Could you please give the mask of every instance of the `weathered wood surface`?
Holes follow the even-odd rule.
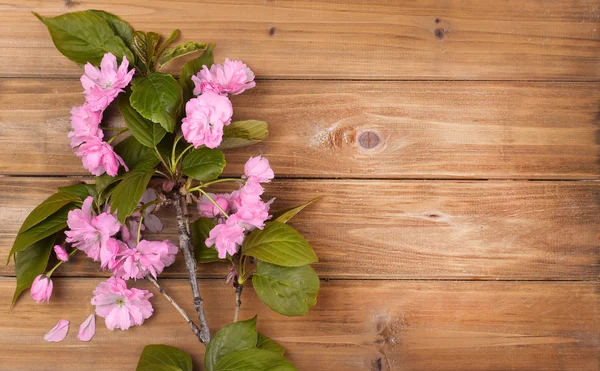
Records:
[[[292,220],[293,225],[301,231],[315,248],[320,261],[315,267],[322,278],[354,278],[377,279],[389,278],[478,279],[553,279],[568,280],[597,279],[600,275],[600,242],[598,238],[600,221],[600,182],[556,182],[370,181],[366,189],[364,181],[346,180],[292,180],[274,182],[267,187],[266,197],[276,196],[275,210],[304,203],[312,194],[325,197]],[[5,261],[17,231],[30,210],[55,191],[55,187],[74,183],[67,179],[0,178],[0,262]],[[56,273],[77,276],[93,276],[101,274],[98,265],[81,255],[76,263]],[[152,237],[177,239],[174,213],[170,211],[161,215],[165,223],[165,235]],[[201,265],[200,275],[206,277],[225,277],[227,270],[223,264]],[[180,260],[166,271],[169,277],[186,277],[184,261]],[[14,275],[12,263],[9,267],[0,266],[0,275]]]
[[[278,177],[427,178],[500,178],[600,179],[600,153],[598,112],[600,99],[600,85],[587,83],[398,82],[260,81],[257,87],[241,96],[233,97],[235,119],[263,119],[270,123],[270,136],[265,142],[251,147],[228,152],[226,175],[239,174],[247,158],[258,153],[266,153]],[[0,79],[0,167],[0,174],[88,174],[70,148],[66,134],[70,129],[70,107],[82,103],[81,85],[77,80],[54,80]],[[123,125],[119,114],[106,115],[114,125]],[[366,138],[367,132],[372,135],[370,143]]]
[[[154,31],[167,35],[177,26],[182,32],[182,41],[194,40],[217,43],[217,56],[242,59],[250,63],[260,77],[279,78],[439,79],[518,80],[598,80],[600,76],[600,9],[596,0],[547,0],[494,2],[475,0],[444,2],[434,0],[414,1],[359,0],[297,1],[232,0],[224,1],[174,1],[122,0],[107,2],[68,1],[71,5],[67,8],[64,1],[2,0],[0,6],[0,76],[75,76],[79,73],[75,65],[55,50],[44,26],[29,11],[35,11],[45,16],[54,16],[69,11],[98,8],[120,15],[137,30]],[[175,62],[167,71],[176,72],[179,66]]]
[[[276,314],[261,304],[250,287],[244,291],[241,318],[249,318],[258,313],[260,331],[280,342],[287,349],[287,355],[299,370],[454,370],[458,371],[479,370],[599,370],[600,315],[597,292],[600,287],[599,283],[501,282],[436,282],[335,280],[323,283],[317,306],[306,317],[286,318]],[[34,369],[39,370],[133,370],[144,344],[149,342],[175,345],[191,353],[199,369],[203,348],[170,304],[156,292],[152,302],[156,311],[144,326],[111,333],[105,328],[103,319],[98,318],[96,336],[89,344],[76,340],[78,326],[94,309],[88,302],[99,279],[56,279],[55,292],[50,304],[36,304],[28,298],[22,301],[11,311],[4,305],[0,306],[0,370]],[[214,330],[230,322],[233,316],[234,292],[219,280],[202,280],[201,289],[207,300],[208,320]],[[164,286],[187,310],[192,311],[189,286],[187,280],[163,280]],[[71,320],[69,334],[62,343],[53,344],[42,341],[43,334],[62,318]],[[14,285],[14,279],[0,279],[0,303],[10,301],[10,291]],[[137,282],[136,286],[150,288],[145,282]]]

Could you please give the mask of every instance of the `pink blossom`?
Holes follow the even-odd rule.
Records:
[[[218,252],[218,258],[225,259],[227,254],[234,255],[238,250],[244,239],[244,228],[239,225],[237,217],[234,215],[227,219],[225,223],[216,225],[210,232],[209,235],[205,242],[206,246],[210,247],[214,245]]]
[[[53,249],[57,257],[60,261],[66,262],[69,260],[69,256],[66,251],[63,247],[59,245],[55,245]]]
[[[203,93],[212,92],[219,94],[230,94],[237,95],[255,86],[254,80],[255,76],[249,67],[241,61],[225,59],[224,65],[217,64],[213,64],[209,70],[205,65],[197,75],[192,77],[195,87],[193,93],[196,95]]]
[[[265,225],[265,221],[271,217],[270,213],[269,215],[270,204],[274,201],[272,200],[266,203],[262,201],[255,202],[251,203],[243,203],[238,209],[234,215],[238,218],[238,222],[242,227],[248,231],[250,231],[256,228],[263,229]]]
[[[154,296],[149,291],[136,289],[137,288],[128,289],[125,281],[118,277],[112,276],[105,282],[101,282],[93,292],[94,296],[91,300],[91,304],[96,305],[96,314],[105,319],[105,323],[107,328],[112,331],[116,328],[123,330],[130,328],[131,326],[143,324],[144,320],[150,317],[153,312],[152,306],[148,299]]]
[[[212,218],[220,215],[223,216],[221,210],[205,195],[203,195],[197,205],[199,212],[200,216],[208,218]],[[208,193],[208,195],[227,213],[229,210],[229,194],[216,194]]]
[[[125,55],[120,66],[118,66],[116,58],[112,53],[106,53],[101,61],[100,70],[88,62],[84,67],[85,74],[80,79],[83,87],[87,102],[93,111],[104,111],[108,106],[116,97],[130,82],[135,72],[135,68],[128,72],[129,63]]]
[[[252,180],[248,180],[239,190],[232,192],[229,198],[229,205],[231,210],[235,212],[243,205],[252,204],[256,203],[261,202],[261,196],[264,192],[263,187],[259,183]]]
[[[78,333],[77,338],[82,341],[86,341],[86,342],[91,340],[95,334],[95,315],[91,314],[80,326],[79,332]]]
[[[119,258],[120,254],[121,255],[130,248],[123,242],[113,238],[109,238],[106,243],[100,250],[100,256],[101,268],[105,269],[116,270],[120,263]]]
[[[111,214],[105,212],[95,216],[92,213],[92,207],[93,199],[91,196],[86,198],[81,209],[71,210],[68,214],[68,218],[67,223],[70,230],[66,231],[66,241],[73,244],[73,246],[85,252],[91,258],[96,261],[100,259],[101,248],[105,246],[110,237],[117,233],[120,228],[120,224],[117,218]]]
[[[186,140],[194,145],[195,149],[204,144],[207,148],[215,148],[221,144],[223,133],[223,127],[230,124],[233,111],[231,103],[227,97],[211,92],[208,92],[190,100],[186,104],[186,116],[182,121],[182,131]]]
[[[251,157],[246,163],[244,167],[245,176],[250,180],[261,183],[270,182],[274,177],[274,173],[269,164],[269,162],[267,159],[260,156],[255,157]]]
[[[71,125],[73,130],[68,133],[68,138],[71,139],[71,147],[74,148],[80,145],[91,137],[96,137],[99,139],[103,139],[103,132],[99,127],[102,117],[102,112],[98,111],[92,111],[87,103],[86,105],[71,108]]]
[[[167,240],[161,241],[152,241],[142,240],[134,248],[122,248],[116,253],[114,258],[109,265],[109,268],[113,270],[114,274],[125,279],[140,279],[149,274],[156,278],[164,269],[175,261],[175,257],[178,251],[177,247]]]
[[[38,303],[41,301],[45,301],[48,302],[52,294],[53,288],[53,283],[51,279],[45,275],[41,274],[36,277],[33,282],[31,288],[30,292],[33,299]]]
[[[84,141],[75,152],[76,155],[82,158],[83,166],[94,175],[99,176],[106,173],[111,176],[116,176],[118,172],[119,164],[121,164],[127,172],[129,169],[121,157],[115,153],[111,145],[97,137],[88,137],[85,143]]]
[[[49,332],[45,334],[44,339],[49,342],[59,342],[63,340],[66,336],[68,332],[69,328],[69,321],[65,320],[60,320]]]

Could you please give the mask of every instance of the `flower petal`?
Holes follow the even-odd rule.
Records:
[[[93,337],[95,334],[95,315],[91,314],[80,326],[79,332],[78,333],[77,338],[82,341],[90,341]]]
[[[59,342],[63,340],[66,336],[68,332],[69,326],[69,321],[65,320],[60,320],[55,327],[50,330],[46,335],[45,333],[44,340],[51,342]]]

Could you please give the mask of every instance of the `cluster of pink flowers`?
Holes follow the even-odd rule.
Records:
[[[192,77],[195,85],[194,94],[199,95],[186,103],[186,116],[182,121],[182,131],[185,139],[197,148],[202,145],[211,148],[216,148],[221,144],[224,127],[230,125],[233,112],[231,102],[228,98],[228,94],[236,95],[255,86],[254,74],[242,61],[233,61],[226,59],[224,65],[213,64],[209,70],[205,65],[197,75]]]
[[[116,154],[110,144],[103,141],[104,134],[100,127],[100,123],[105,109],[130,82],[136,69],[128,71],[129,63],[125,55],[120,67],[117,63],[116,57],[110,53],[106,53],[101,61],[100,70],[89,63],[84,66],[85,74],[81,77],[81,81],[87,101],[84,105],[72,108],[71,115],[72,131],[67,135],[71,141],[71,147],[75,149],[76,155],[82,158],[83,166],[96,176],[106,173],[112,176],[117,175],[119,164],[128,170],[122,158]]]
[[[262,201],[261,197],[264,191],[260,183],[270,182],[273,178],[274,174],[267,159],[257,156],[249,159],[245,165],[245,182],[240,189],[228,194],[210,194],[203,196],[198,204],[198,209],[201,216],[209,218],[216,218],[218,223],[210,232],[205,242],[208,247],[216,246],[219,258],[225,258],[227,254],[232,255],[237,252],[245,237],[245,232],[264,228],[265,221],[270,218],[269,209],[273,199],[267,202]],[[218,207],[209,199],[214,200]]]

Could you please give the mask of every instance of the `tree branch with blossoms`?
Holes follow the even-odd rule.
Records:
[[[244,284],[249,279],[260,300],[273,310],[287,316],[305,315],[316,302],[320,281],[311,266],[318,259],[306,239],[287,222],[315,199],[299,206],[274,213],[270,210],[276,199],[264,200],[265,186],[275,175],[267,159],[261,156],[249,157],[241,177],[219,178],[227,164],[223,150],[252,145],[268,136],[267,122],[257,120],[233,121],[234,110],[229,96],[241,94],[256,85],[253,71],[241,61],[225,59],[223,64],[213,63],[213,44],[190,42],[170,47],[179,34],[177,29],[164,42],[158,33],[137,31],[117,16],[100,10],[87,10],[48,18],[35,14],[47,27],[58,50],[68,58],[84,66],[81,82],[86,102],[71,109],[71,130],[68,135],[70,145],[82,164],[95,178],[93,184],[76,184],[61,188],[33,210],[23,223],[8,257],[15,259],[17,282],[13,304],[28,287],[35,302],[49,301],[54,287],[52,276],[59,265],[68,269],[71,256],[80,250],[112,275],[90,294],[95,311],[80,327],[78,339],[89,342],[94,336],[96,316],[102,317],[107,328],[125,330],[142,324],[154,314],[151,291],[127,286],[143,279],[149,281],[183,318],[199,341],[206,346],[204,365],[206,370],[236,370],[259,369],[264,363],[280,370],[294,370],[279,345],[257,332],[256,318],[239,321]],[[197,274],[198,264],[219,263],[228,267],[226,281],[234,290],[233,322],[211,336]],[[185,262],[197,322],[159,285],[158,276],[175,261],[180,250]],[[142,353],[138,368],[143,369],[160,359],[161,365],[171,367],[170,360],[190,356],[168,345],[149,345]],[[169,240],[160,240],[156,234],[162,231],[164,225],[155,212],[166,207],[175,208],[179,247]],[[104,120],[104,111],[115,104],[124,118],[125,127],[111,129]],[[69,320],[63,319],[43,337],[48,341],[60,342],[68,335]],[[163,66],[178,58],[187,58],[177,78],[160,71]],[[218,185],[219,189],[232,188],[228,193],[212,193],[211,188]],[[53,250],[58,262],[48,271]],[[194,205],[198,213],[188,214],[188,205]],[[111,138],[105,138],[105,131],[113,132]]]

